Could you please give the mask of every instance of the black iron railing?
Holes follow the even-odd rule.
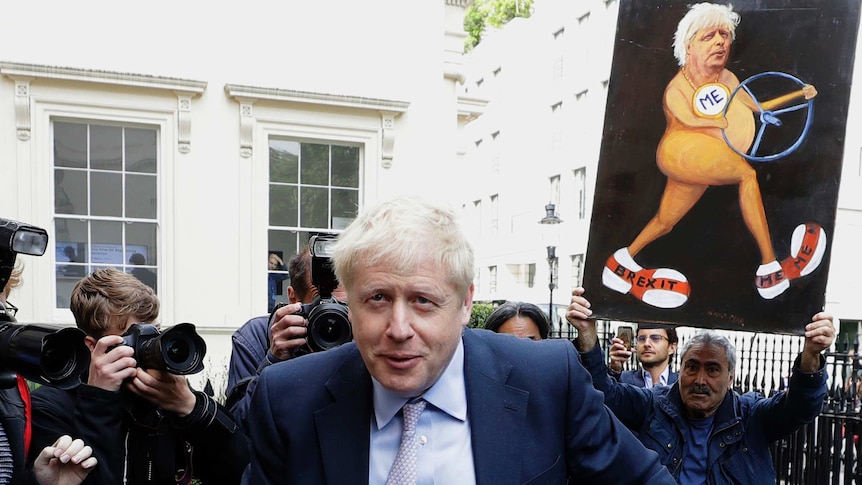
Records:
[[[829,376],[827,397],[820,415],[811,423],[773,444],[771,450],[778,483],[784,485],[862,485],[862,410],[859,405],[862,398],[862,358],[857,345],[852,347],[846,339],[836,343],[831,351],[824,353]],[[745,332],[717,331],[730,339],[737,350],[737,359],[734,377],[734,390],[740,393],[757,392],[767,396],[786,390],[794,362],[804,344],[803,336],[794,336]],[[597,321],[597,328],[602,349],[606,350],[615,332],[615,325],[607,321]],[[551,338],[575,339],[577,332],[570,326],[560,321],[552,330]],[[677,327],[679,339],[678,349],[682,349],[686,341],[700,329]],[[634,356],[624,367],[633,369],[637,364]],[[672,358],[671,367],[677,369],[676,361]]]

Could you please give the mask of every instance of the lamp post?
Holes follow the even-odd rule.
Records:
[[[545,206],[546,215],[538,222],[546,227],[545,235],[547,254],[547,260],[549,267],[549,282],[548,286],[550,291],[549,298],[549,321],[553,330],[555,323],[553,308],[553,292],[557,287],[557,279],[558,259],[556,255],[556,248],[558,233],[558,225],[563,222],[555,213],[555,204],[550,203]]]

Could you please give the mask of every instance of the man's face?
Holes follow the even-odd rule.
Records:
[[[693,68],[697,68],[705,72],[709,72],[724,68],[728,60],[731,44],[731,34],[730,30],[723,26],[701,29],[696,33],[687,46],[687,65],[690,64]]]
[[[675,353],[677,345],[669,343],[666,329],[644,329],[637,332],[637,353],[638,359],[645,368],[663,364],[666,366],[669,360],[669,356]],[[652,340],[658,337],[658,340]]]
[[[469,321],[472,304],[473,286],[464,294],[460,294],[448,280],[446,275],[431,263],[426,262],[407,274],[397,274],[390,265],[383,263],[356,268],[356,276],[348,288],[349,302],[349,318],[352,323],[355,342],[371,375],[387,389],[403,397],[417,396],[433,385],[448,365],[461,337],[462,329]]]
[[[723,348],[715,346],[700,346],[696,345],[691,347],[683,357],[681,370],[679,378],[679,387],[682,400],[688,416],[694,419],[702,419],[710,416],[716,412],[733,382],[733,374],[729,369],[726,355]]]
[[[528,338],[532,340],[542,340],[538,327],[532,319],[521,315],[516,315],[505,321],[498,329],[498,333],[505,333],[514,335],[520,338]]]

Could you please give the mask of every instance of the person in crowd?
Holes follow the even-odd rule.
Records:
[[[616,337],[611,340],[609,374],[618,381],[637,386],[650,388],[659,385],[671,385],[677,381],[679,375],[670,369],[670,360],[677,350],[678,338],[676,330],[673,326],[649,323],[638,324],[637,333],[635,338],[637,358],[640,364],[639,368],[623,372],[623,364],[631,359],[631,351],[627,350],[622,340]]]
[[[288,261],[288,271],[292,281],[287,290],[290,304],[277,309],[274,314],[256,317],[248,321],[235,331],[232,337],[232,350],[229,364],[226,405],[240,425],[244,428],[250,395],[255,386],[254,382],[261,371],[270,365],[312,351],[307,344],[307,319],[298,314],[302,304],[312,303],[318,295],[318,291],[312,282],[311,271],[311,255],[309,246],[305,245]],[[333,292],[333,296],[340,301],[347,301],[347,296],[341,284]]]
[[[157,293],[157,274],[150,269],[143,267],[147,262],[145,256],[140,253],[133,253],[129,259],[129,263],[135,266],[131,269],[130,273],[152,289],[154,293]]]
[[[484,323],[484,328],[499,333],[512,334],[520,338],[528,338],[532,340],[542,340],[548,338],[549,330],[549,324],[548,319],[539,307],[531,303],[521,302],[506,302],[493,310]]]
[[[277,303],[277,301],[279,294],[280,283],[289,278],[289,273],[286,274],[282,272],[286,270],[283,260],[279,254],[273,253],[269,253],[268,262],[268,312],[272,312]]]
[[[827,391],[827,372],[822,351],[829,348],[836,337],[831,315],[821,311],[804,327],[805,339],[802,351],[795,361],[788,389],[766,399],[762,394],[751,392],[742,395],[732,390],[736,365],[736,350],[727,338],[713,331],[703,331],[687,340],[681,351],[681,368],[678,382],[670,386],[659,386],[648,389],[620,383],[610,377],[598,342],[595,320],[590,319],[590,303],[584,296],[583,288],[574,289],[566,318],[579,332],[576,342],[583,364],[592,376],[593,385],[604,394],[604,402],[627,427],[634,431],[643,444],[659,453],[660,458],[680,484],[754,484],[777,483],[769,447],[772,442],[790,434],[818,416]]]
[[[334,249],[333,264],[337,279],[346,287],[354,340],[324,352],[317,352],[266,368],[259,376],[248,416],[252,453],[243,483],[256,485],[302,483],[565,483],[568,475],[573,483],[674,483],[668,472],[603,405],[601,394],[593,389],[571,343],[560,341],[536,342],[499,335],[489,331],[468,329],[473,293],[474,255],[452,209],[417,197],[404,196],[376,204],[362,212],[339,237]]]
[[[88,478],[87,483],[106,485],[156,483],[174,483],[189,484],[195,478],[205,485],[238,483],[248,460],[248,442],[228,412],[209,395],[192,389],[184,377],[157,370],[138,367],[133,346],[124,345],[122,335],[135,323],[155,323],[159,312],[159,301],[152,289],[133,276],[113,268],[98,269],[77,283],[72,292],[70,307],[78,327],[86,333],[85,341],[91,352],[91,361],[85,384],[68,391],[43,386],[33,392],[33,438],[31,446],[39,449],[64,434],[78,435],[93,447],[93,454],[101,464]]]
[[[79,439],[74,440],[69,436],[60,436],[51,444],[41,449],[33,461],[32,467],[26,470],[28,431],[31,425],[31,413],[29,388],[24,378],[15,374],[13,386],[6,388],[0,388],[0,484],[76,485],[82,482],[97,464],[97,459],[92,456],[92,448]],[[22,266],[15,266],[11,271],[9,278],[0,292],[0,322],[16,323],[17,308],[8,301],[10,292],[21,285]]]

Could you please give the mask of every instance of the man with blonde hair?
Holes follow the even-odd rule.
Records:
[[[253,458],[242,483],[258,485],[301,483],[440,483],[453,484],[566,483],[673,483],[669,473],[604,406],[569,342],[517,339],[484,330],[466,329],[472,309],[474,254],[451,209],[414,197],[398,197],[365,209],[339,237],[334,249],[333,264],[338,281],[346,287],[354,341],[329,350],[267,367],[260,375],[248,416]]]

